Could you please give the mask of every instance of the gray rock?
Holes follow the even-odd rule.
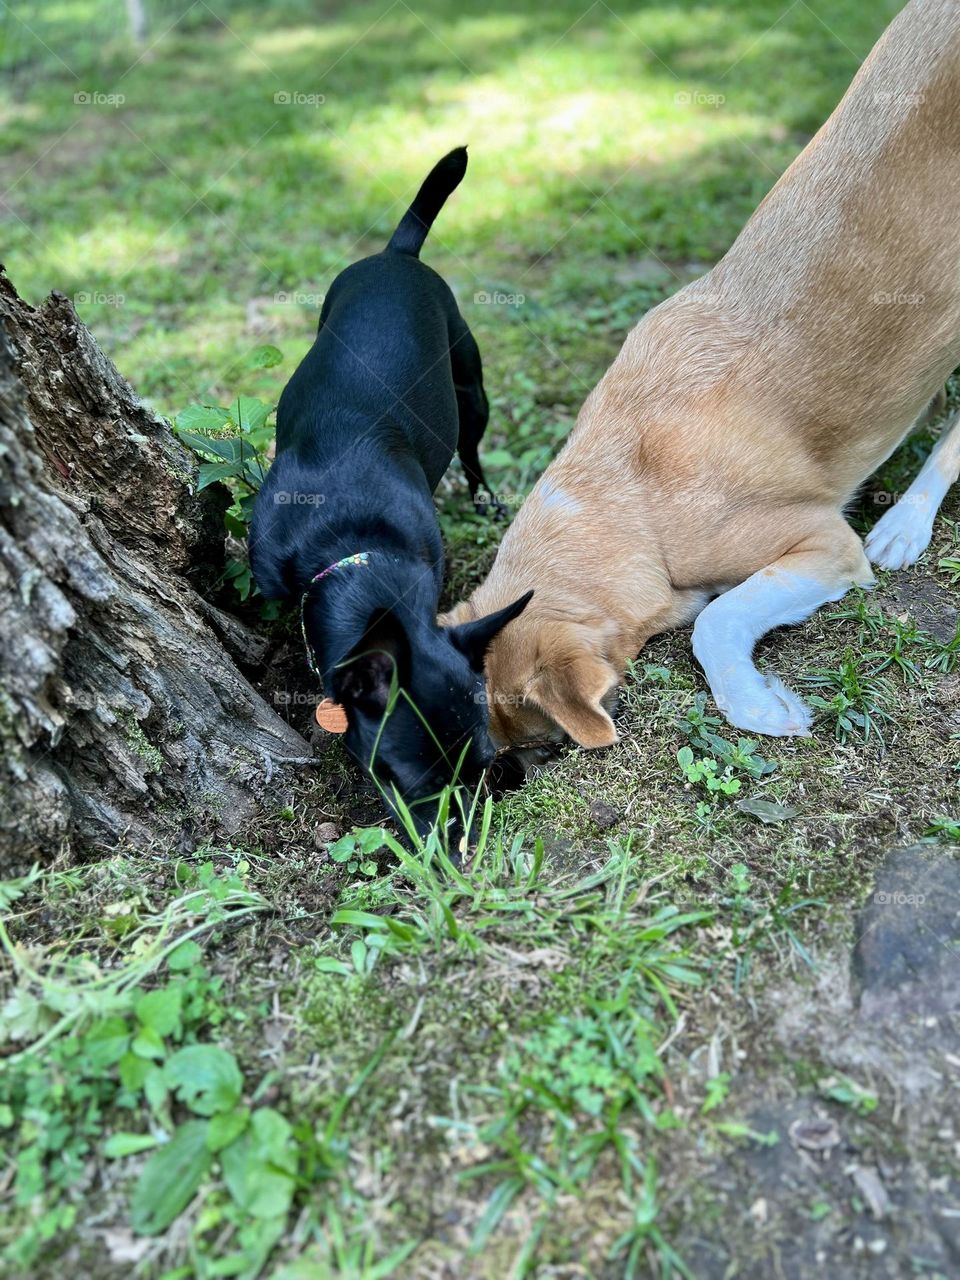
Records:
[[[874,888],[860,914],[852,960],[854,992],[861,1018],[884,1021],[909,1020],[960,1013],[960,850],[930,845],[919,845],[890,852],[877,874]]]

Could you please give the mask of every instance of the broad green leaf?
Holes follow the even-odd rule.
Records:
[[[235,465],[239,465],[244,452],[250,453],[250,445],[246,446],[245,451],[241,438],[236,436],[222,437],[209,437],[194,433],[182,431],[178,433],[180,440],[196,452],[202,452],[213,456]]]
[[[227,561],[224,572],[224,579],[232,582],[243,600],[248,598],[252,584],[252,572],[248,561],[234,558]]]
[[[239,396],[229,407],[230,418],[234,425],[242,430],[247,431],[262,427],[272,410],[273,406],[254,397],[246,396]]]
[[[356,834],[356,841],[362,851],[367,854],[375,852],[382,848],[386,844],[387,834],[381,827],[373,827],[360,830]]]
[[[220,1258],[211,1264],[205,1274],[210,1277],[237,1276],[244,1280],[256,1280],[261,1274],[272,1251],[285,1232],[287,1215],[285,1213],[275,1218],[267,1219],[247,1218],[234,1238],[238,1251]],[[376,1280],[376,1274],[364,1268],[364,1280]],[[163,1280],[180,1280],[180,1277],[167,1275]],[[317,1273],[313,1272],[311,1280],[316,1280]]]
[[[217,406],[206,406],[198,404],[193,404],[188,406],[178,414],[175,420],[176,431],[213,431],[222,429],[230,420],[227,410]]]
[[[151,1134],[145,1134],[117,1133],[108,1138],[103,1147],[103,1155],[107,1158],[120,1158],[141,1152],[157,1146],[159,1140]]]
[[[239,515],[232,508],[224,514],[224,521],[227,532],[238,538],[246,537],[248,532],[248,522]]]
[[[264,368],[272,368],[279,364],[283,358],[282,353],[275,346],[267,344],[256,347],[249,353],[244,362],[249,369]]]
[[[197,1114],[203,1116],[230,1111],[240,1099],[243,1086],[242,1077],[234,1056],[218,1046],[208,1045],[193,1045],[180,1050],[171,1056],[165,1067],[166,1081],[177,1093],[181,1101]]]
[[[235,476],[236,467],[229,463],[201,463],[198,469],[198,478],[197,487],[199,492],[213,483],[222,482]]]
[[[179,945],[168,957],[167,965],[170,970],[180,971],[190,968],[202,959],[202,951],[199,945],[193,940],[187,940]]]
[[[14,1185],[14,1203],[20,1206],[30,1204],[44,1189],[43,1151],[38,1142],[34,1142],[29,1146],[21,1149],[18,1155],[16,1165],[17,1173]]]
[[[316,969],[321,972],[329,972],[336,973],[347,976],[352,976],[353,970],[342,961],[333,957],[324,956],[316,958],[315,965]]]
[[[387,928],[386,922],[383,918],[372,913],[353,909],[345,908],[337,911],[331,917],[331,924],[345,924],[367,929],[381,930]]]
[[[331,859],[337,862],[346,862],[353,856],[356,850],[356,842],[355,838],[352,834],[348,834],[341,837],[329,846],[328,852]]]
[[[141,1026],[134,1037],[131,1046],[132,1052],[137,1056],[148,1059],[162,1059],[165,1055],[166,1050],[162,1037],[152,1028],[148,1026]]]
[[[513,456],[509,451],[502,449],[494,449],[484,451],[484,460],[487,465],[495,467],[503,467],[513,465],[515,460]]]
[[[213,1116],[209,1121],[207,1133],[207,1146],[213,1152],[217,1152],[230,1145],[247,1128],[250,1117],[249,1107],[238,1107],[231,1111]]]
[[[154,1069],[149,1061],[128,1051],[119,1061],[118,1068],[121,1084],[125,1090],[132,1092],[139,1092],[149,1072]]]
[[[163,1068],[151,1065],[145,1077],[143,1086],[146,1099],[151,1108],[155,1113],[159,1113],[166,1104],[169,1092]]]
[[[269,1108],[259,1108],[252,1114],[249,1131],[221,1153],[221,1165],[225,1183],[239,1207],[258,1218],[272,1218],[286,1213],[289,1208],[295,1187],[294,1177],[297,1169],[297,1156],[290,1125],[280,1114]]]
[[[115,1016],[98,1021],[88,1031],[84,1039],[84,1052],[89,1063],[95,1068],[102,1070],[120,1061],[126,1053],[130,1042],[130,1029],[124,1019]]]
[[[752,797],[748,796],[736,803],[736,808],[757,818],[765,824],[772,824],[790,820],[796,816],[798,811],[794,806],[785,805],[759,797]]]
[[[143,1026],[152,1028],[160,1037],[171,1035],[179,1027],[182,1001],[182,993],[180,987],[169,985],[149,992],[139,998],[135,1005],[135,1012],[138,1019]]]
[[[131,1200],[131,1221],[134,1231],[142,1235],[154,1235],[164,1231],[192,1200],[210,1167],[212,1156],[206,1145],[207,1124],[203,1121],[193,1120],[181,1125],[168,1143],[161,1147],[150,1157],[141,1174]]]

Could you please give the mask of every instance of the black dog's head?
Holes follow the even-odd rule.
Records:
[[[526,607],[532,592],[498,612],[458,626],[443,628],[432,624],[417,624],[414,636],[409,633],[410,619],[391,609],[379,610],[371,616],[361,640],[333,671],[330,694],[346,711],[345,743],[351,756],[379,782],[393,811],[394,789],[409,808],[418,833],[424,837],[438,819],[439,793],[452,784],[474,792],[495,755],[488,733],[488,715],[483,670],[485,653],[494,636]],[[461,825],[446,834],[459,838]]]

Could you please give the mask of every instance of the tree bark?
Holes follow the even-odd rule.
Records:
[[[236,666],[228,648],[247,662],[263,650],[258,636],[202,598],[222,564],[224,490],[195,491],[195,463],[164,421],[139,402],[62,295],[54,294],[36,310],[22,301],[0,268],[0,866],[0,877],[31,863],[126,846],[184,850],[213,835],[230,835],[266,803],[275,805],[291,774],[287,759],[311,755],[309,745],[267,705]]]

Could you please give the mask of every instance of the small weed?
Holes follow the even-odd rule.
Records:
[[[924,837],[944,838],[948,841],[960,843],[960,820],[953,819],[943,816],[933,818],[924,832]]]
[[[733,776],[732,768],[728,766],[720,773],[717,761],[709,757],[695,758],[692,748],[685,746],[678,751],[677,760],[687,780],[692,784],[702,784],[709,794],[735,795],[741,790],[742,782]]]
[[[876,676],[889,669],[897,670],[906,684],[913,684],[921,680],[921,670],[916,661],[910,655],[909,650],[921,647],[928,639],[912,619],[893,618],[889,622],[889,628],[892,633],[892,645],[890,649],[869,651],[864,655],[864,662],[873,663],[871,675]]]
[[[893,694],[889,683],[884,677],[864,672],[852,649],[847,647],[838,669],[816,669],[813,674],[803,677],[808,685],[822,691],[809,697],[810,704],[821,711],[825,720],[833,723],[835,736],[843,743],[856,736],[865,743],[874,737],[882,746],[886,745],[880,725],[893,721],[890,711]]]
[[[719,717],[708,715],[706,709],[707,694],[702,692],[696,695],[692,705],[678,723],[678,728],[689,739],[691,746],[713,757],[733,773],[741,773],[755,779],[771,774],[777,769],[776,763],[766,760],[756,753],[759,743],[757,739],[739,737],[736,744],[732,744],[717,731],[723,727],[723,722]]]
[[[863,1088],[846,1075],[826,1077],[816,1082],[821,1097],[841,1104],[850,1108],[862,1116],[872,1113],[878,1107],[878,1099],[875,1093]]]
[[[695,813],[698,824],[708,833],[712,832],[716,805],[722,797],[730,798],[741,793],[744,779],[758,779],[773,772],[778,766],[757,754],[758,740],[750,738],[739,737],[734,745],[718,732],[722,724],[720,719],[706,712],[706,693],[696,694],[692,704],[678,722],[678,727],[687,737],[691,745],[686,745],[677,752],[677,761],[689,785],[706,792],[707,799],[697,799]]]
[[[197,488],[201,490],[216,482],[226,484],[235,499],[225,514],[226,532],[236,538],[245,538],[248,532],[255,499],[268,469],[267,451],[274,437],[274,427],[266,425],[274,407],[254,397],[241,395],[228,406],[190,404],[177,415],[174,424],[176,434],[200,459]],[[223,579],[232,583],[241,600],[246,600],[254,589],[248,560],[235,557],[227,561]],[[241,364],[244,369],[267,369],[279,364],[283,356],[274,346],[262,346],[253,350]]]
[[[827,621],[855,621],[858,625],[857,637],[859,645],[863,647],[869,641],[874,641],[882,635],[887,625],[887,620],[881,608],[872,602],[862,588],[854,588],[845,599],[843,608],[825,616]]]
[[[386,843],[386,833],[380,828],[376,827],[345,835],[332,844],[328,850],[330,858],[335,862],[342,864],[350,875],[359,874],[369,878],[378,875],[378,866],[372,855],[382,849]]]
[[[926,665],[929,669],[936,670],[944,674],[949,674],[955,670],[960,659],[960,619],[958,619],[953,637],[944,643],[931,640],[927,647],[932,649],[933,653],[927,660]]]
[[[826,905],[821,899],[797,896],[793,884],[789,882],[768,902],[758,901],[751,871],[745,863],[737,863],[730,868],[733,894],[722,901],[729,914],[731,932],[730,951],[734,961],[734,986],[738,991],[749,973],[752,955],[761,947],[775,944],[779,935],[785,936],[795,952],[811,970],[816,966],[793,926],[793,916],[798,912]]]
[[[880,608],[871,604],[861,590],[852,605],[827,617],[830,621],[858,621],[858,645],[864,649],[861,660],[868,669],[868,679],[890,670],[897,670],[906,684],[920,683],[924,677],[918,659],[921,651],[929,654],[924,663],[926,669],[949,673],[955,668],[960,652],[960,621],[953,637],[945,642],[939,641],[909,618],[887,617]],[[890,642],[890,648],[878,648],[876,642],[886,636]],[[960,561],[953,562],[940,560],[940,568],[955,562],[960,576]],[[851,682],[856,686],[857,679],[851,676]],[[851,653],[848,649],[845,662]],[[841,673],[825,673],[837,676]]]
[[[725,1102],[729,1092],[731,1077],[729,1073],[723,1072],[706,1080],[706,1097],[700,1109],[702,1114],[708,1113]]]

